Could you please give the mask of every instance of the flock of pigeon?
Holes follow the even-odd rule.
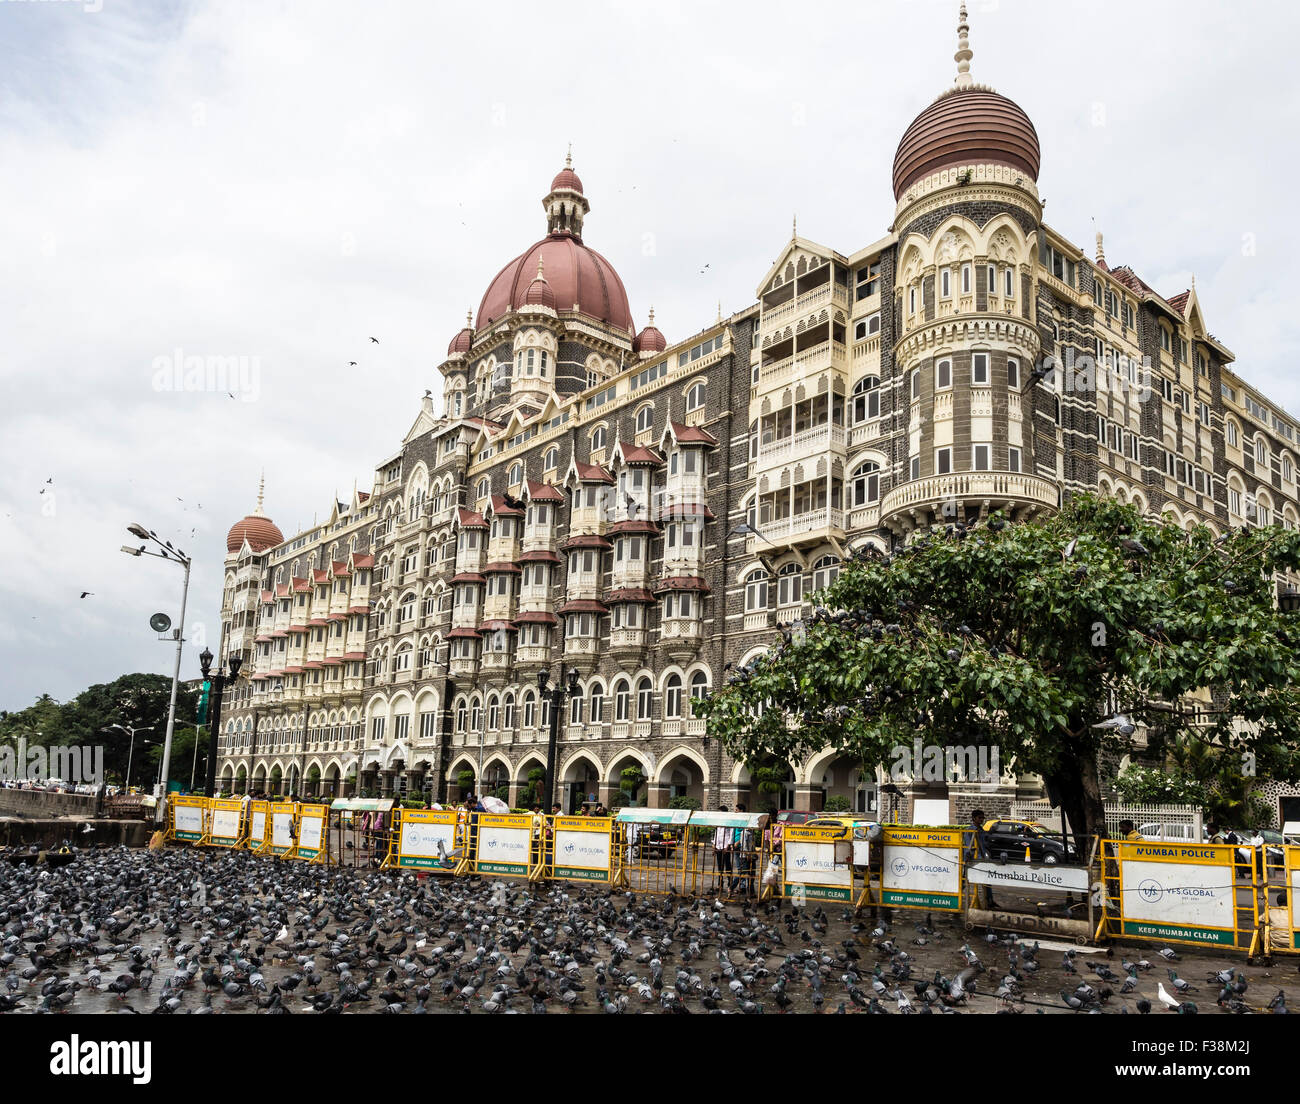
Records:
[[[1112,953],[1059,952],[992,931],[969,944],[955,919],[895,911],[889,921],[873,921],[842,908],[639,896],[562,882],[538,887],[498,880],[419,878],[408,872],[370,872],[286,862],[252,854],[173,849],[156,852],[118,847],[83,850],[67,866],[0,865],[0,1012],[264,1013],[769,1013],[792,1012],[904,1014],[1025,1013],[1273,1012],[1288,1012],[1285,992],[1257,997],[1239,968],[1221,969],[1199,988],[1177,974],[1178,955],[1170,949],[1114,967]],[[1170,985],[1149,982],[1165,970]]]

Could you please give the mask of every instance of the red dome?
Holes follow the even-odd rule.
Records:
[[[529,286],[524,299],[524,305],[540,305],[554,310],[556,306],[556,299],[555,294],[546,280],[539,276],[533,280]]]
[[[634,351],[640,353],[654,353],[663,352],[667,347],[667,341],[663,334],[654,324],[654,312],[652,308],[649,314],[649,323],[635,338],[633,344]]]
[[[581,180],[571,168],[566,167],[554,177],[551,186],[551,191],[570,190],[582,193],[583,189]]]
[[[968,87],[946,93],[919,114],[905,132],[899,144],[893,163],[893,189],[897,201],[911,184],[946,167],[990,162],[1019,169],[1036,182],[1040,164],[1040,147],[1034,126],[1024,111],[1011,100],[988,88]]]
[[[254,552],[261,552],[284,542],[284,538],[278,527],[268,518],[263,515],[254,514],[246,517],[230,528],[227,539],[227,550],[232,553],[239,551],[245,538]]]
[[[480,304],[477,325],[481,329],[504,316],[511,309],[524,304],[537,272],[539,260],[544,264],[545,281],[554,297],[556,310],[565,311],[577,310],[631,334],[633,327],[629,303],[622,281],[612,266],[604,257],[569,234],[555,233],[535,244],[504,267],[492,281]]]
[[[465,327],[457,333],[449,345],[447,352],[448,356],[468,352],[473,344],[474,330],[469,327]]]

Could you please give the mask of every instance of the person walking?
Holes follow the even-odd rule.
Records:
[[[746,886],[746,894],[750,896],[754,894],[755,844],[755,835],[752,828],[741,826],[733,830],[734,865],[735,871],[731,884],[731,888],[733,895],[742,884]],[[738,814],[747,814],[746,805],[737,802],[735,809]]]
[[[963,862],[967,867],[980,860],[987,858],[987,839],[984,827],[986,820],[985,812],[978,808],[971,811],[969,823],[964,834],[963,847]],[[976,897],[977,907],[991,910],[996,907],[989,886],[976,886]]]
[[[719,892],[726,888],[727,876],[732,872],[732,852],[734,840],[733,829],[726,827],[716,827],[712,838]],[[719,812],[729,812],[726,806],[720,806]]]

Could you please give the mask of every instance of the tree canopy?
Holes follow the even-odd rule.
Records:
[[[122,676],[109,683],[92,685],[64,704],[56,701],[47,694],[41,694],[32,705],[20,711],[0,714],[0,737],[25,738],[29,746],[103,745],[104,749],[104,770],[110,781],[124,780],[131,742],[128,734],[110,726],[114,724],[151,730],[137,732],[132,767],[132,784],[150,784],[156,773],[166,726],[172,679],[158,674],[136,673]],[[191,775],[197,692],[183,684],[178,688],[176,721],[170,772],[172,779],[188,784]]]
[[[1076,831],[1103,832],[1098,759],[1105,752],[1127,753],[1142,725],[1153,741],[1193,740],[1233,751],[1250,770],[1289,782],[1300,776],[1300,617],[1277,609],[1275,572],[1300,569],[1300,532],[1273,527],[1233,530],[1218,538],[1206,527],[1185,530],[1108,499],[1084,495],[1048,519],[1011,525],[995,513],[983,523],[930,529],[890,556],[869,551],[854,558],[824,591],[807,623],[730,676],[726,686],[698,707],[731,755],[750,763],[771,755],[789,763],[831,747],[873,766],[891,763],[896,747],[911,747],[918,735],[928,745],[995,747],[1003,770],[1040,773]]]

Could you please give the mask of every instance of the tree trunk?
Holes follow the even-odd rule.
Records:
[[[1074,837],[1073,842],[1080,861],[1086,861],[1091,848],[1091,837],[1106,835],[1105,814],[1100,792],[1100,784],[1095,756],[1086,752],[1083,756],[1063,765],[1061,772],[1045,779],[1056,795],[1065,818]]]

